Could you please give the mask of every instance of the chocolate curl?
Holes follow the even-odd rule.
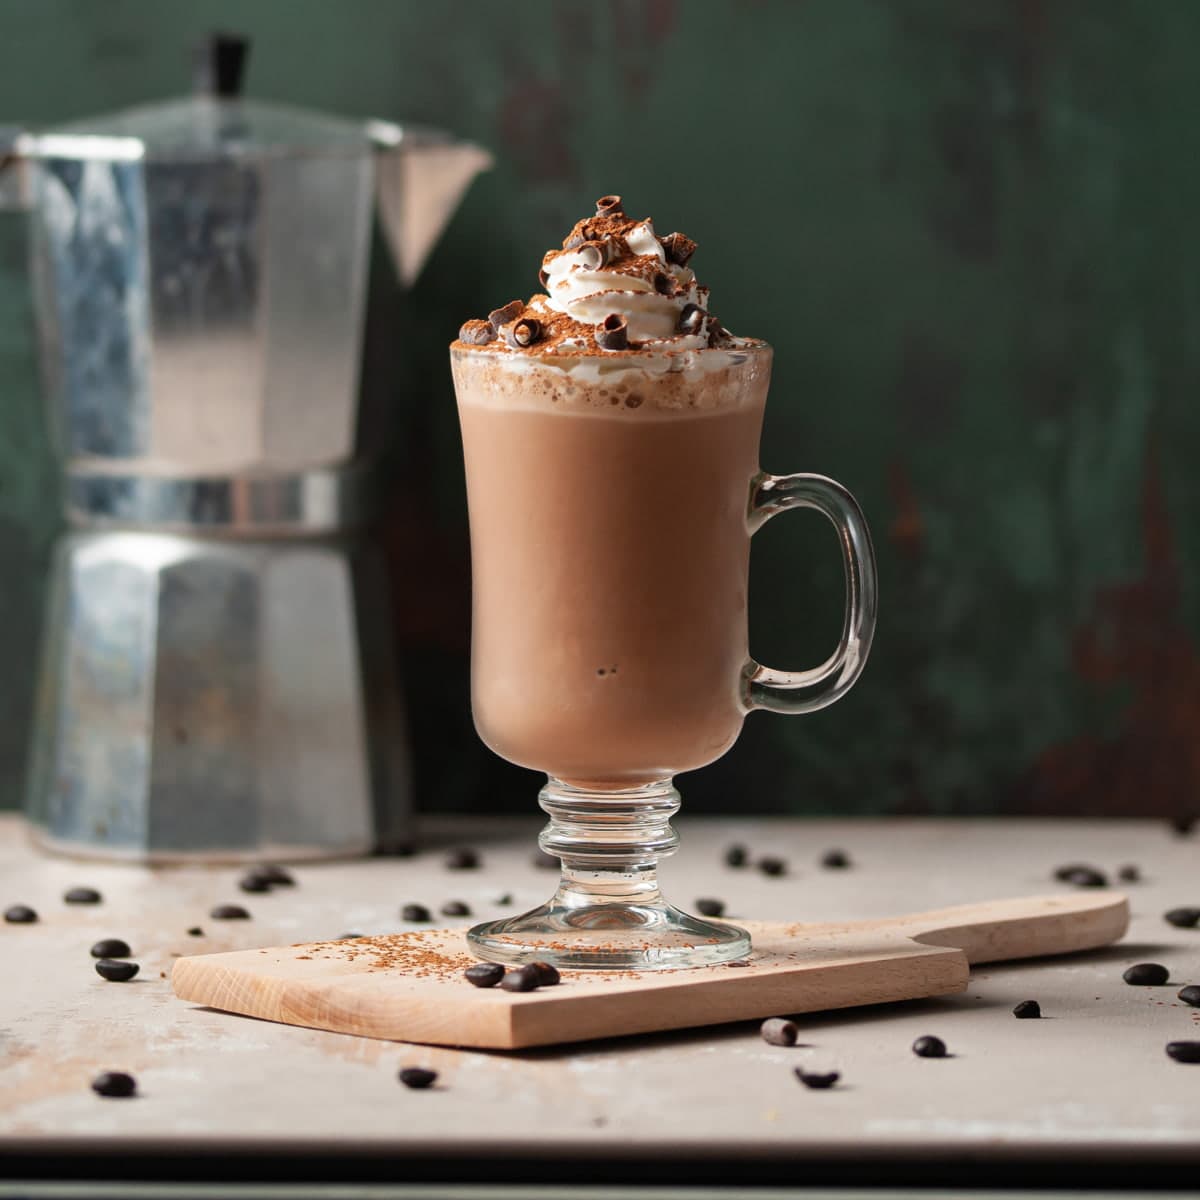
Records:
[[[573,233],[563,242],[563,250],[573,250],[584,244],[585,240],[584,236],[579,233]]]
[[[671,296],[675,294],[677,290],[675,281],[667,274],[663,272],[659,272],[654,277],[653,282],[655,290],[658,294],[666,296]]]
[[[506,342],[514,349],[524,349],[538,341],[542,334],[541,322],[534,318],[524,318],[513,323],[506,334]]]
[[[609,241],[589,241],[584,243],[579,247],[578,252],[585,269],[596,270],[601,268],[608,264],[612,257],[612,247]]]
[[[674,232],[661,239],[661,241],[668,261],[678,266],[686,266],[697,247],[697,243],[679,232]]]
[[[489,343],[497,337],[495,330],[489,321],[477,319],[472,319],[463,324],[459,332],[459,340],[468,345],[484,345]]]
[[[521,300],[515,299],[502,307],[492,311],[488,315],[488,319],[494,330],[499,330],[501,326],[506,325],[513,321],[523,312],[525,305]]]
[[[547,272],[544,268],[539,270],[538,275],[539,283],[543,288],[547,288],[548,286],[549,277]]]
[[[596,217],[623,216],[622,198],[618,195],[613,194],[601,197],[596,203]]]
[[[616,313],[608,315],[596,330],[595,341],[600,348],[607,350],[622,350],[628,347],[628,336],[627,321],[625,317]]]
[[[706,313],[695,304],[689,303],[682,310],[679,318],[678,329],[681,334],[692,335],[700,333],[703,329]]]

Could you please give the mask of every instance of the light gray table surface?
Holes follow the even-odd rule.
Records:
[[[31,847],[19,817],[0,816],[0,907],[27,902],[42,914],[38,925],[0,925],[0,1153],[84,1149],[248,1151],[260,1146],[299,1156],[321,1146],[345,1153],[444,1156],[448,1167],[473,1154],[525,1152],[548,1160],[736,1156],[752,1175],[757,1164],[841,1155],[1029,1157],[1031,1161],[1067,1156],[1159,1163],[1200,1163],[1200,1068],[1167,1059],[1166,1041],[1200,1037],[1200,1012],[1176,1001],[1179,986],[1200,979],[1200,930],[1174,929],[1161,919],[1167,907],[1200,903],[1200,838],[1174,835],[1164,824],[1007,820],[679,820],[683,849],[662,870],[668,894],[685,907],[702,895],[723,898],[732,917],[821,921],[895,915],[974,901],[1063,890],[1051,873],[1063,861],[1140,865],[1145,882],[1123,886],[1133,905],[1132,927],[1122,945],[1074,957],[981,967],[961,996],[800,1017],[802,1048],[768,1047],[751,1023],[536,1051],[485,1053],[382,1042],[283,1026],[199,1008],[173,998],[166,978],[175,955],[401,930],[400,905],[463,899],[482,917],[518,910],[546,898],[555,876],[530,864],[537,822],[472,819],[430,825],[417,856],[295,866],[296,887],[258,896],[238,892],[238,867],[147,868],[46,857]],[[129,940],[142,971],[132,984],[105,983],[94,972],[88,947],[106,935]],[[790,860],[790,873],[779,879],[724,866],[721,850],[734,840]],[[104,1100],[89,1089],[94,1073],[128,1069],[140,1081],[137,1100]],[[1173,981],[1163,988],[1130,988],[1120,977],[1126,965],[1147,959],[1167,964]],[[808,1091],[791,1070],[800,1063],[837,1067],[843,1082],[830,1092]],[[451,872],[442,863],[447,846],[475,845],[485,860],[480,870]],[[439,1085],[426,1093],[406,1090],[396,1080],[398,1067],[435,1067]],[[918,1060],[909,1045],[926,1032],[944,1038],[953,1058]],[[245,904],[251,921],[212,922],[207,911],[223,900]],[[79,883],[100,889],[102,905],[67,906],[61,893]],[[849,850],[855,865],[845,872],[820,869],[819,855],[834,845]],[[1046,1019],[1019,1022],[1010,1009],[1026,997],[1040,1000]],[[509,910],[495,904],[505,891],[515,898]]]

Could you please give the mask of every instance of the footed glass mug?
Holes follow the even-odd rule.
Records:
[[[451,352],[465,456],[473,574],[472,706],[477,733],[501,757],[549,775],[538,800],[550,819],[538,841],[563,864],[558,890],[546,904],[518,916],[476,925],[467,937],[476,956],[505,964],[541,960],[571,968],[655,969],[705,965],[745,957],[751,949],[749,934],[732,924],[698,918],[668,905],[657,883],[657,862],[678,847],[670,820],[681,804],[671,777],[714,761],[732,746],[749,711],[807,713],[838,700],[861,674],[873,635],[877,591],[873,549],[862,511],[844,487],[818,474],[768,475],[758,467],[758,448],[773,351],[764,342],[739,342],[734,349],[705,349],[686,356],[533,357],[456,346]],[[750,537],[770,518],[790,508],[816,509],[835,524],[847,578],[841,643],[823,664],[806,672],[768,669],[749,657],[747,610]]]

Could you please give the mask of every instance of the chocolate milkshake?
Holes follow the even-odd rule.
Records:
[[[483,740],[502,757],[584,788],[626,787],[704,765],[723,754],[737,737],[745,710],[742,693],[747,650],[748,504],[770,371],[771,351],[763,342],[731,337],[707,311],[707,294],[688,265],[695,244],[677,233],[660,239],[649,220],[631,220],[607,197],[542,263],[545,292],[464,325],[452,355],[465,454],[472,541],[473,590],[472,698],[476,726]]]

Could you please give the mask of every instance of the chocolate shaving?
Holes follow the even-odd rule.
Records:
[[[668,261],[679,266],[686,266],[697,247],[697,242],[678,232],[674,232],[661,239]]]
[[[623,215],[622,199],[619,195],[611,194],[602,197],[596,201],[596,217],[606,217]]]
[[[601,348],[607,350],[622,350],[628,347],[628,330],[626,317],[613,312],[607,316],[597,328],[595,334],[596,344]]]
[[[549,276],[544,268],[539,270],[538,277],[540,285],[544,288],[548,287]]]
[[[563,249],[568,251],[576,249],[583,244],[586,239],[581,232],[572,232],[563,243]]]
[[[658,272],[653,279],[653,284],[656,292],[661,295],[670,296],[675,294],[676,290],[676,285],[672,277],[663,272]]]
[[[538,341],[542,333],[542,324],[535,318],[528,317],[514,322],[506,334],[506,342],[515,349],[523,349]]]
[[[463,324],[459,332],[459,340],[468,345],[483,345],[489,343],[497,337],[495,330],[489,321],[472,319]]]
[[[514,299],[502,307],[492,311],[488,315],[488,320],[495,331],[515,320],[524,310],[525,306],[524,302],[518,299]]]
[[[682,310],[679,318],[678,329],[681,334],[692,335],[700,333],[703,327],[706,315],[704,311],[695,304],[689,303]]]
[[[607,241],[589,241],[582,244],[578,249],[584,269],[597,270],[608,264],[612,257],[612,244]]]

